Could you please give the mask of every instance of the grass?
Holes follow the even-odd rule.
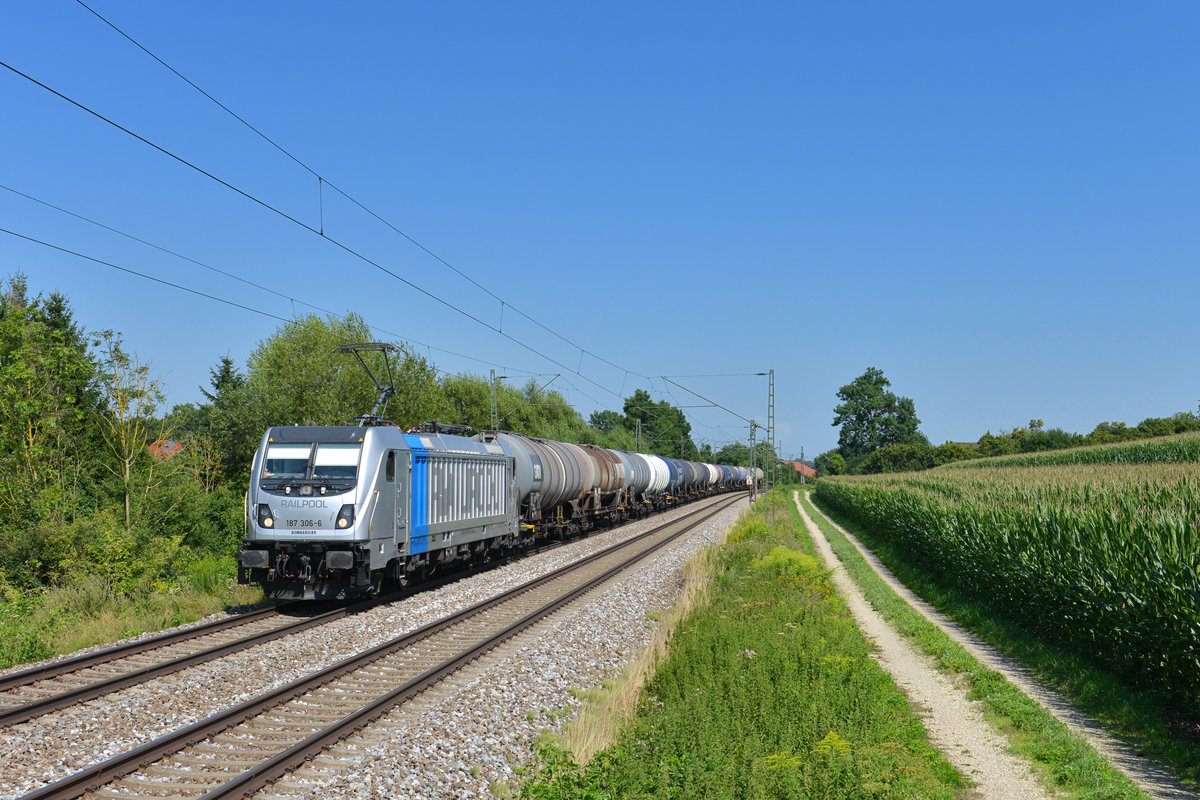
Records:
[[[234,584],[234,559],[205,558],[194,562],[179,580],[132,593],[119,593],[104,576],[86,575],[59,586],[44,589],[37,593],[22,595],[10,589],[0,595],[0,669],[73,652],[79,649],[190,622],[229,607],[260,603],[264,600],[259,588]]]
[[[1124,776],[1050,714],[992,670],[987,669],[899,598],[869,567],[853,545],[810,504],[811,498],[805,493],[804,502],[851,577],[860,585],[872,605],[900,632],[937,661],[942,670],[959,676],[970,688],[972,696],[982,701],[989,719],[1010,738],[1015,751],[1029,759],[1047,783],[1072,798],[1134,798],[1145,796]],[[869,547],[903,584],[968,630],[1030,668],[1037,679],[1065,694],[1080,708],[1128,733],[1143,751],[1174,768],[1195,788],[1198,753],[1172,736],[1154,711],[1162,709],[1147,697],[1129,693],[1115,679],[1074,656],[1058,651],[1002,620],[983,604],[973,602],[918,569],[900,549],[879,539],[841,515],[826,512]]]
[[[794,514],[780,513],[774,525],[763,519],[761,504],[735,527],[727,542],[703,556],[689,571],[691,611],[670,611],[662,627],[675,626],[669,640],[665,633],[644,663],[645,686],[637,691],[638,678],[626,676],[608,693],[625,695],[617,705],[632,710],[632,717],[611,716],[601,749],[572,750],[571,732],[538,745],[538,761],[521,790],[522,798],[754,797],[821,798],[956,798],[965,790],[963,779],[928,742],[925,731],[898,688],[870,656],[871,648],[832,588]]]

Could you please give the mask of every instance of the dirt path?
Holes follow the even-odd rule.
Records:
[[[914,650],[867,602],[856,584],[848,576],[826,540],[799,501],[798,493],[794,493],[794,501],[822,559],[833,572],[832,579],[858,624],[877,645],[875,658],[892,676],[921,715],[932,742],[963,775],[976,783],[976,796],[998,800],[1032,800],[1051,797],[1035,779],[1029,765],[1008,752],[1006,740],[984,721],[980,702],[967,700],[965,689],[956,686],[934,666],[932,659]]]
[[[887,625],[865,601],[856,584],[845,573],[821,531],[809,517],[796,492],[793,499],[822,557],[835,572],[833,577],[858,622],[880,646],[880,663],[888,669],[916,706],[930,710],[924,720],[935,745],[941,748],[953,765],[978,783],[978,793],[985,798],[1047,797],[1045,790],[1035,783],[1031,794],[1018,794],[1006,783],[1015,776],[1033,783],[1029,767],[1007,751],[1004,738],[982,720],[978,702],[966,701],[964,691],[952,685],[925,656],[913,653],[907,643]],[[1158,764],[1136,755],[1133,749],[1111,736],[1100,723],[1072,706],[1067,700],[1035,682],[1023,667],[1004,656],[909,591],[854,536],[830,521],[857,549],[874,571],[906,602],[986,666],[997,671],[1088,742],[1151,797],[1163,800],[1193,800],[1197,797]],[[959,743],[975,737],[976,720],[986,728],[979,745]],[[894,657],[885,648],[885,636],[900,643]],[[876,635],[874,626],[878,626],[883,635]],[[996,747],[997,756],[988,748]]]

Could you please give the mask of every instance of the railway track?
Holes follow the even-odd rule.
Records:
[[[14,725],[213,660],[361,612],[420,591],[433,591],[470,573],[470,569],[459,569],[397,593],[313,613],[313,608],[325,608],[329,604],[296,603],[260,608],[237,616],[214,621],[0,676],[0,728]],[[575,539],[538,544],[521,554],[528,555],[558,548]]]
[[[286,614],[276,607],[258,609],[247,614],[91,653],[0,677],[0,727],[12,725],[267,642],[324,624],[361,610],[366,604],[341,607],[315,614],[306,612],[297,604],[291,604]]]
[[[27,796],[23,800],[58,800],[84,796],[110,798],[137,796],[225,798],[245,796],[271,783],[333,744],[367,725],[466,664],[703,523],[743,497],[737,494],[658,526],[645,533],[378,646],[332,666],[76,774]]]

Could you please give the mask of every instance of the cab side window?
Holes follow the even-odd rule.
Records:
[[[395,482],[395,451],[389,451],[386,458],[385,477],[387,482]]]

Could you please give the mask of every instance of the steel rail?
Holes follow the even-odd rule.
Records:
[[[704,514],[704,519],[692,523],[665,541],[671,541],[740,499],[740,492],[726,503],[715,503],[658,526],[649,531],[548,573],[467,608],[278,688],[96,765],[87,768],[25,796],[19,800],[72,800],[193,744],[203,741],[282,703],[303,695],[331,681],[414,644],[462,621],[620,550],[661,532],[668,527]],[[420,681],[437,682],[429,677],[431,670],[404,686]],[[268,774],[260,768],[277,761],[278,755],[252,772]]]
[[[359,603],[251,636],[92,683],[29,703],[0,710],[0,728],[7,727],[160,677],[310,628],[410,594],[415,590],[426,591],[435,590],[472,572],[473,568],[467,567],[422,582],[417,586]],[[0,692],[9,691],[50,679],[243,625],[279,614],[280,610],[304,604],[290,603],[285,605],[261,608],[243,615],[106,649],[0,677]],[[556,549],[578,539],[570,538],[524,549],[522,556]]]
[[[115,692],[222,657],[330,622],[361,610],[357,604],[336,609],[275,628],[189,654],[47,697],[40,700],[0,711],[0,728],[10,726],[108,694]]]
[[[53,662],[0,676],[0,693],[41,681],[127,657],[242,625],[275,615],[285,606],[269,606],[247,612],[243,614],[180,630]]]
[[[671,535],[529,613],[506,628],[471,646],[353,713],[334,723],[234,779],[202,796],[199,800],[222,800],[245,797],[265,787],[339,741],[362,729],[400,704],[410,699],[492,649],[554,613],[584,594],[596,588],[701,525],[731,504],[717,503],[659,527],[656,531],[694,515],[709,513]],[[630,541],[639,541],[653,535],[653,531]],[[623,547],[624,543],[606,551],[606,555]]]

